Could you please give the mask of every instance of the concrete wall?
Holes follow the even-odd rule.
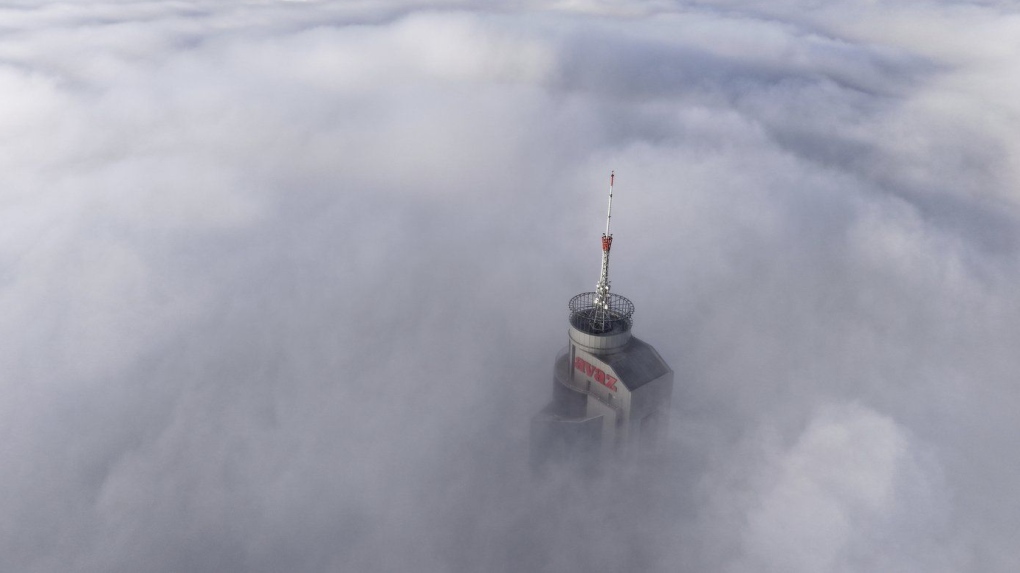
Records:
[[[586,464],[594,463],[597,458],[624,453],[647,446],[652,447],[666,435],[673,381],[673,374],[653,349],[643,342],[638,346],[626,344],[631,340],[630,331],[600,338],[582,333],[571,327],[568,346],[557,355],[554,367],[553,400],[532,420],[532,461],[537,464],[553,461],[581,460]],[[631,363],[625,362],[629,373],[641,375],[667,371],[653,380],[622,380],[619,373],[601,357],[618,361],[620,356],[630,356]],[[635,367],[634,359],[643,365],[646,359],[659,360],[651,368]],[[626,354],[628,347],[637,354]]]

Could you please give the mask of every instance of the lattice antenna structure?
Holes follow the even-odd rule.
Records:
[[[610,293],[609,268],[609,258],[613,237],[610,232],[611,214],[615,173],[611,171],[606,229],[601,239],[602,249],[602,260],[600,277],[594,292],[582,293],[572,298],[570,302],[571,322],[574,326],[593,334],[606,334],[616,330],[629,330],[634,309],[633,303],[624,297]]]
[[[607,216],[606,229],[602,236],[602,259],[600,279],[596,286],[596,298],[593,304],[598,308],[608,311],[609,307],[609,298],[610,284],[608,276],[609,260],[610,251],[613,237],[610,231],[611,213],[615,172],[611,170]]]

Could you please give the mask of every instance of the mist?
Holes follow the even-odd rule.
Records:
[[[1020,430],[1020,296],[1020,139],[1020,13],[1002,2],[774,2],[766,9],[746,1],[497,3],[146,2],[126,1],[43,5],[13,1],[0,9],[0,567],[18,572],[395,571],[1012,572],[1020,568],[1020,463],[1015,442]],[[553,358],[566,343],[566,302],[596,284],[609,170],[616,170],[612,288],[635,302],[635,334],[653,345],[676,372],[668,441],[653,458],[588,475],[528,471],[528,422],[551,394]]]

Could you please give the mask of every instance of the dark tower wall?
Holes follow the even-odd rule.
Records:
[[[602,458],[611,455],[626,455],[629,451],[653,449],[666,435],[673,381],[673,372],[653,347],[630,334],[629,327],[605,334],[597,335],[579,329],[571,323],[569,335],[569,345],[557,355],[554,368],[552,401],[534,418],[532,424],[532,462],[537,465],[559,460]]]

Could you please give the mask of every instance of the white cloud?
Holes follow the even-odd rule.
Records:
[[[1000,8],[932,3],[774,3],[767,14],[745,3],[563,3],[556,7],[326,3],[117,2],[4,7],[0,59],[0,478],[0,568],[20,571],[723,570],[1013,571],[1018,525],[1014,460],[1017,297],[1015,36],[1017,20]],[[525,465],[527,419],[545,400],[567,298],[595,282],[605,176],[617,169],[613,287],[638,303],[637,329],[678,371],[672,442],[654,468],[622,469],[582,485],[529,479]]]
[[[795,444],[775,461],[775,469],[762,471],[757,479],[767,484],[748,514],[748,522],[743,534],[746,555],[732,570],[765,571],[866,571],[905,570],[921,565],[931,571],[957,571],[961,564],[953,560],[952,547],[939,547],[930,543],[917,547],[915,542],[946,534],[945,492],[940,490],[940,475],[938,467],[921,467],[923,446],[910,439],[892,420],[859,406],[846,405],[819,409]]]

